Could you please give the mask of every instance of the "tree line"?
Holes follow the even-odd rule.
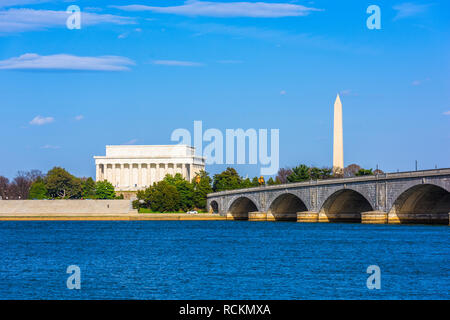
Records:
[[[4,200],[35,199],[112,199],[117,199],[113,185],[107,181],[101,181],[95,182],[91,177],[85,178],[79,178],[74,176],[64,169],[59,167],[55,167],[44,174],[38,170],[32,170],[28,172],[19,171],[16,177],[11,182],[7,177],[0,176],[0,197]]]
[[[314,166],[308,166],[304,164],[301,164],[293,168],[280,168],[275,178],[270,177],[266,182],[263,177],[254,177],[253,179],[241,177],[234,168],[227,168],[226,170],[219,174],[214,175],[212,188],[214,192],[261,186],[266,185],[273,185],[300,182],[312,180],[322,180],[334,178],[361,176],[370,175],[383,174],[384,172],[380,170],[365,169],[356,164],[352,164],[343,169],[341,173],[333,173],[333,169],[328,167],[319,168]]]
[[[349,165],[339,174],[333,173],[332,168],[326,167],[319,168],[302,164],[293,168],[280,168],[276,177],[270,177],[266,182],[264,177],[244,178],[233,168],[229,167],[224,171],[215,175],[211,178],[206,171],[199,172],[191,181],[187,181],[181,174],[171,175],[166,175],[164,179],[143,190],[137,192],[137,199],[133,203],[133,208],[143,208],[156,212],[183,212],[194,209],[199,210],[206,210],[207,193],[261,186],[300,182],[312,180],[321,180],[340,177],[349,177],[382,174],[382,170],[365,169],[356,164]],[[38,170],[32,170],[28,172],[20,171],[11,182],[5,177],[0,176],[0,199],[123,199],[123,195],[117,197],[113,185],[106,180],[96,182],[91,178],[77,178],[61,167],[55,167],[44,174]]]

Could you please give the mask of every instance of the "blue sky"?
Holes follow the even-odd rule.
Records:
[[[341,95],[344,117],[344,164],[356,163],[368,168],[378,166],[385,171],[413,170],[416,159],[421,169],[450,166],[450,71],[449,20],[450,5],[448,1],[296,1],[245,2],[163,1],[83,1],[1,0],[0,5],[0,124],[2,128],[0,174],[12,178],[18,170],[38,169],[46,171],[54,166],[61,166],[80,176],[95,176],[93,155],[103,155],[105,144],[171,144],[170,135],[177,128],[193,129],[193,120],[202,120],[204,128],[280,129],[280,166],[303,164],[331,167],[333,103],[337,93]],[[81,30],[66,29],[66,7],[77,4],[82,10]],[[381,30],[368,30],[366,8],[373,3],[381,8]],[[258,166],[237,166],[242,175],[255,176],[259,171]],[[211,174],[224,170],[224,165],[206,167]]]

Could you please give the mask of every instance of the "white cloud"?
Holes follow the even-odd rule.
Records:
[[[79,115],[74,118],[76,121],[80,121],[84,119],[84,116],[83,115]]]
[[[181,5],[176,6],[160,7],[141,5],[111,6],[126,11],[149,11],[159,13],[163,13],[190,16],[228,17],[246,17],[269,18],[296,16],[305,16],[314,11],[323,11],[320,9],[312,8],[290,3],[278,3],[256,2],[217,2],[190,0]]]
[[[443,115],[450,116],[450,110],[448,111],[443,112]]]
[[[32,125],[37,125],[39,126],[47,124],[54,122],[55,119],[52,117],[43,117],[39,115],[37,116],[29,122]]]
[[[417,4],[411,3],[407,2],[409,3],[404,3],[394,6],[393,9],[397,11],[397,15],[393,19],[396,20],[410,17],[418,15],[426,11],[430,5],[431,4]]]
[[[194,67],[203,66],[203,64],[201,63],[188,61],[172,60],[157,60],[153,61],[153,64],[159,65],[174,66],[181,66]]]
[[[129,66],[136,64],[131,60],[127,58],[118,56],[110,56],[88,57],[77,56],[65,54],[60,54],[45,56],[41,56],[34,53],[28,53],[20,56],[4,60],[0,60],[0,70],[72,70],[95,71],[124,71],[129,70]]]
[[[11,9],[0,11],[0,33],[9,33],[30,31],[39,30],[44,30],[48,28],[62,27],[66,27],[66,21],[69,16],[65,11],[38,10],[23,8],[11,8]],[[133,18],[107,14],[101,14],[85,12],[81,12],[81,27],[107,23],[110,24],[117,24],[121,25],[128,24],[134,24],[135,22]]]

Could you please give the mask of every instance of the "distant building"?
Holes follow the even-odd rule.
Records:
[[[106,146],[106,156],[94,156],[96,167],[96,180],[101,181],[106,180],[113,184],[118,194],[123,193],[126,197],[128,193],[135,194],[138,190],[142,190],[156,182],[160,181],[168,174],[174,175],[179,173],[190,182],[197,173],[205,168],[205,159],[195,155],[195,148],[185,145],[118,145],[116,146]]]

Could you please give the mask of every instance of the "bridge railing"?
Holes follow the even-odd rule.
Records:
[[[375,175],[352,177],[345,177],[317,180],[310,180],[303,182],[281,184],[268,186],[268,185],[257,187],[238,189],[229,190],[207,194],[207,197],[213,197],[231,194],[250,192],[266,190],[274,190],[308,186],[317,185],[324,185],[339,184],[359,182],[383,180],[390,180],[408,178],[428,177],[446,175],[450,175],[450,168],[440,168],[442,169],[437,169],[414,171],[410,171],[390,173],[386,173]]]

